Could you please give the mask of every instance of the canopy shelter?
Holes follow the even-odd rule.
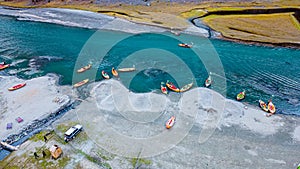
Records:
[[[49,150],[51,154],[52,158],[56,159],[59,158],[62,153],[62,149],[57,145],[52,145],[49,149]]]

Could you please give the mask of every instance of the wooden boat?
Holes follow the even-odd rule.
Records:
[[[108,74],[103,70],[102,69],[102,73],[101,71],[103,78],[108,79],[110,78]]]
[[[11,65],[7,64],[0,64],[0,70],[3,70],[9,67]]]
[[[121,72],[129,72],[134,71],[137,69],[134,67],[130,67],[132,68],[119,68],[118,71]]]
[[[81,73],[91,68],[92,65],[90,64],[88,65],[87,65],[77,70],[77,73]]]
[[[243,91],[238,94],[237,95],[236,99],[239,101],[244,99],[245,97],[245,93],[246,95],[245,91],[246,90]]]
[[[73,85],[75,87],[79,87],[87,83],[88,83],[89,79],[85,79],[85,80],[79,82]]]
[[[27,84],[25,83],[20,83],[22,84],[18,84],[12,87],[8,88],[9,91],[13,91],[21,88],[25,86]]]
[[[268,103],[268,109],[271,114],[274,114],[276,111],[275,105],[271,102],[273,101],[271,99]]]
[[[18,150],[19,146],[14,146],[9,144],[5,142],[0,141],[0,145],[5,149],[12,151],[14,151]]]
[[[209,87],[211,85],[212,81],[210,74],[207,79],[205,81],[205,87]]]
[[[166,123],[166,128],[169,129],[172,127],[173,127],[173,126],[175,123],[175,116],[172,116]]]
[[[115,70],[113,66],[112,71],[113,76],[118,77],[118,73],[116,69]]]
[[[161,92],[165,94],[168,94],[167,88],[164,83],[165,82],[161,82]]]
[[[260,100],[259,99],[259,104],[262,110],[266,111],[267,112],[268,112],[268,108],[266,103],[264,101]]]
[[[187,48],[191,48],[192,46],[192,45],[184,43],[181,43],[177,45],[180,47]]]
[[[191,83],[190,83],[186,85],[181,88],[180,87],[180,92],[184,92],[188,90],[193,86],[193,82]]]
[[[180,92],[180,89],[175,86],[172,82],[167,81],[166,86],[171,90],[175,92]]]

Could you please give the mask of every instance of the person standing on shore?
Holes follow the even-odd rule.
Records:
[[[44,137],[44,141],[47,142],[47,138],[45,134]]]
[[[35,151],[34,154],[35,159],[37,159],[39,157]]]
[[[43,158],[47,157],[46,156],[46,154],[44,150],[42,152]]]

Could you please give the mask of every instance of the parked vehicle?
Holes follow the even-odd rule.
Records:
[[[64,135],[66,136],[64,138],[65,142],[69,142],[71,140],[81,131],[82,131],[83,126],[78,124],[74,126],[67,130]]]

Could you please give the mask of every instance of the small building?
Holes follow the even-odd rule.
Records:
[[[51,154],[52,158],[56,159],[59,158],[62,153],[62,149],[57,145],[52,145],[49,149],[49,150]]]

